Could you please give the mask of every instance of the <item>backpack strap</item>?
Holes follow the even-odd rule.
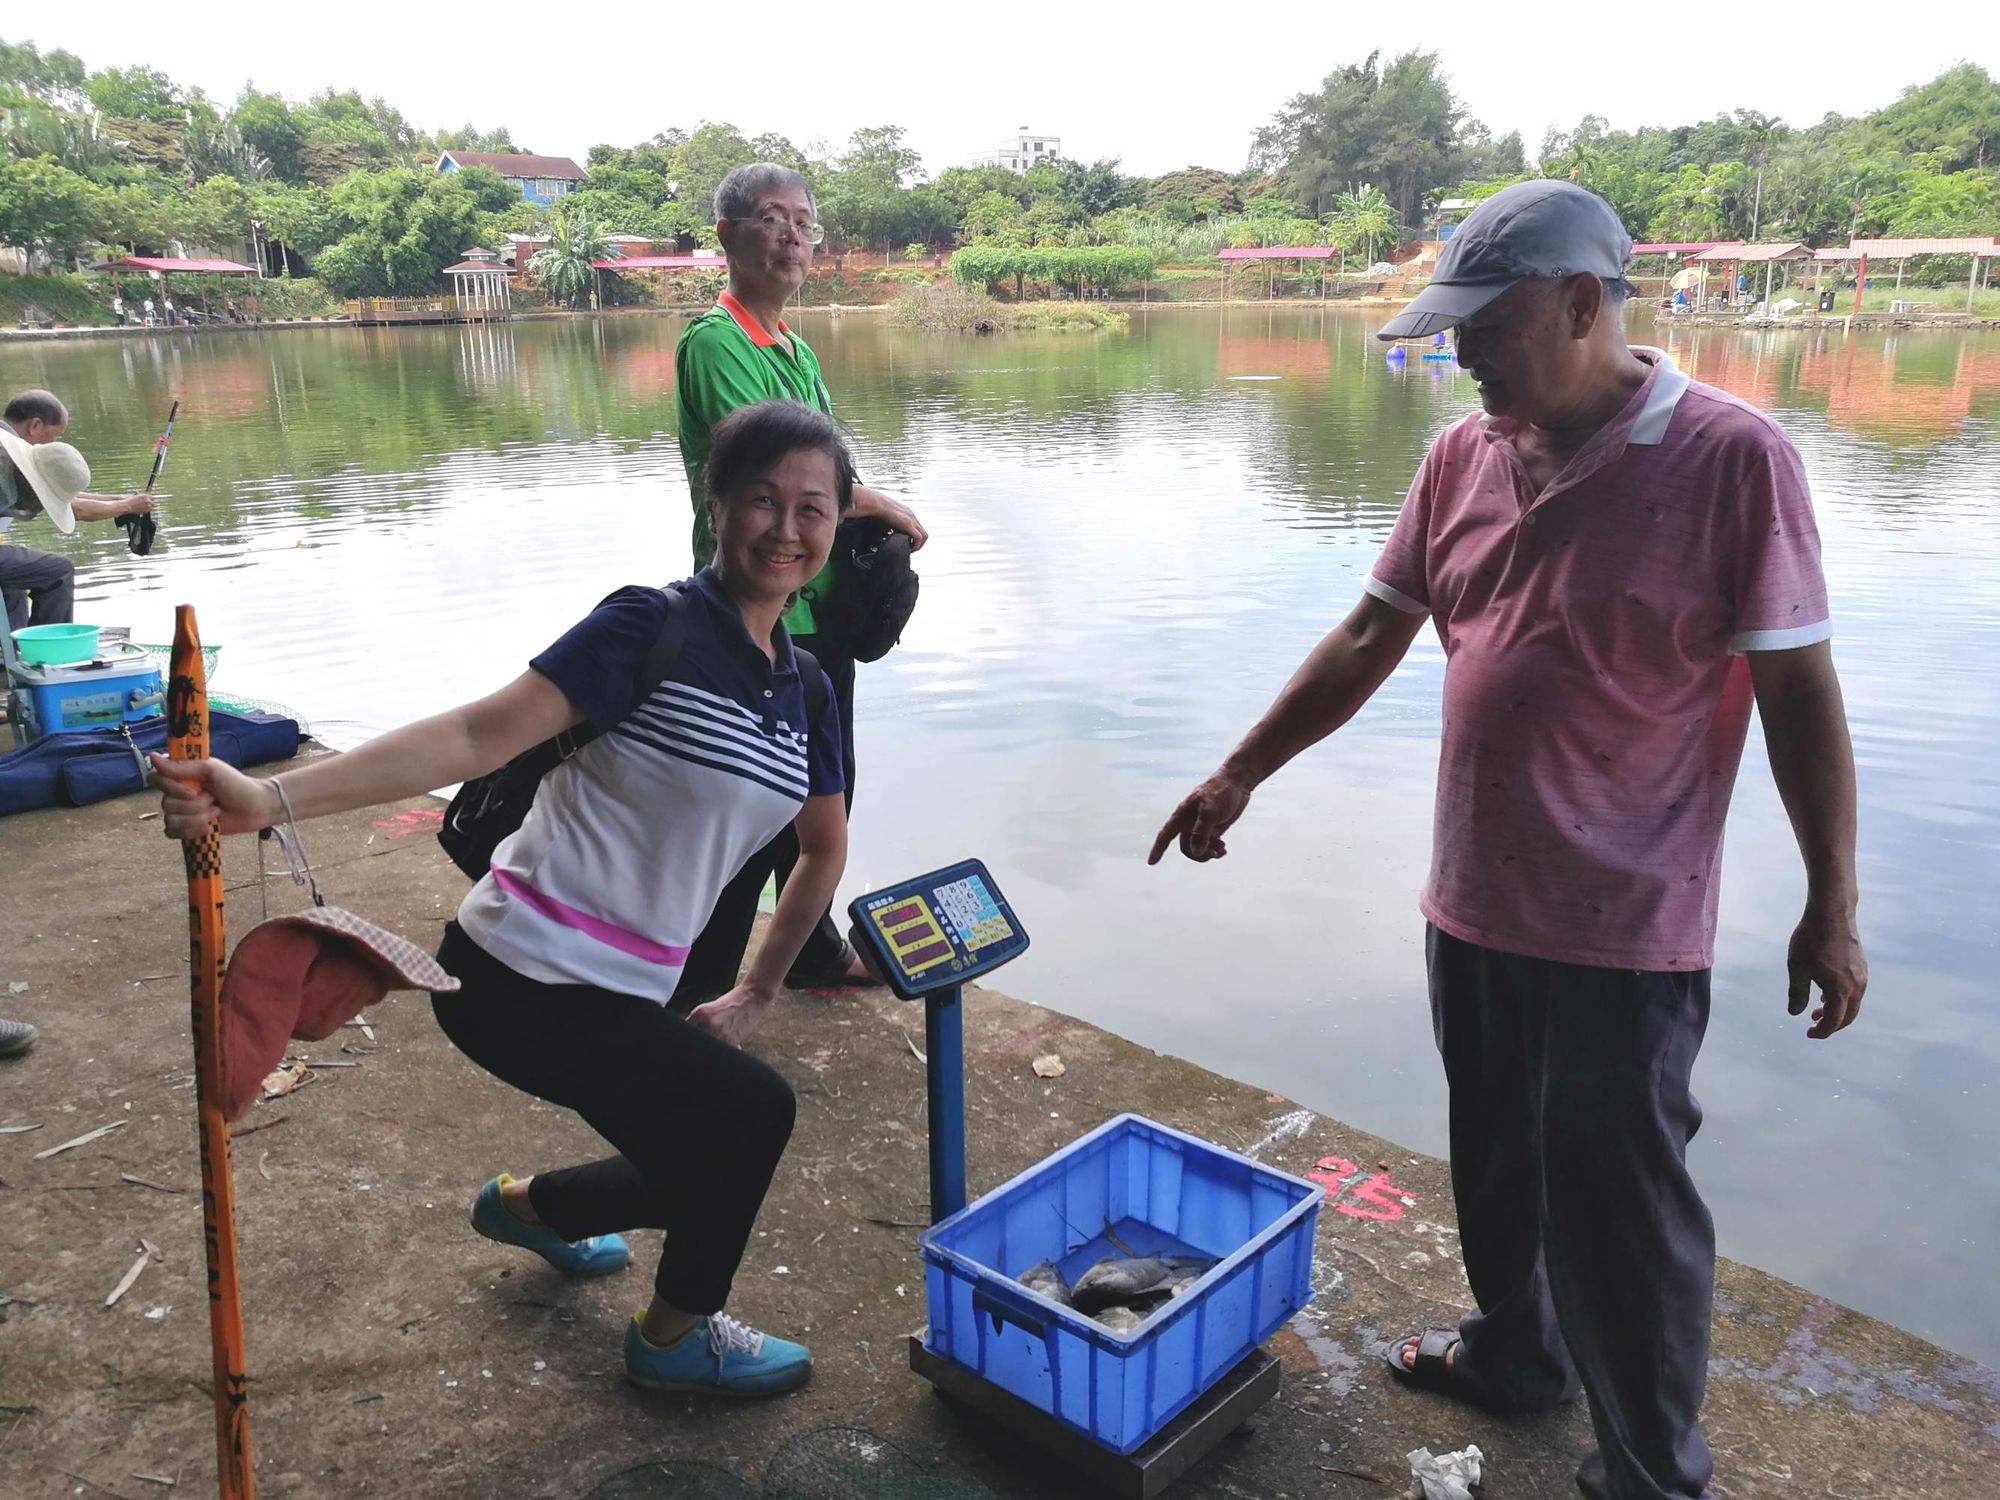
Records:
[[[667,678],[682,653],[686,637],[686,601],[680,589],[670,586],[663,589],[666,607],[660,630],[633,682],[633,694],[620,718],[620,722],[648,700]]]
[[[632,676],[632,693],[621,713],[608,724],[590,724],[587,735],[581,723],[572,732],[573,745],[564,747],[564,759],[632,715],[632,711],[658,691],[680,657],[680,651],[688,640],[688,601],[677,588],[667,587],[659,591],[666,596],[666,612],[660,621],[660,632],[646,652],[646,659]]]
[[[827,679],[814,654],[794,644],[794,652],[804,691],[809,718],[808,733],[824,716],[827,708],[829,691]]]

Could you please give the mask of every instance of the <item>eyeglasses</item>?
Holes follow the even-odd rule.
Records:
[[[767,213],[756,219],[770,237],[779,238],[787,231],[795,233],[808,244],[817,246],[825,240],[825,230],[823,225],[815,221],[799,224],[779,214]]]

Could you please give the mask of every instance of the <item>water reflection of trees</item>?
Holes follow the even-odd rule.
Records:
[[[1129,334],[1029,334],[982,338],[918,335],[878,316],[805,315],[803,329],[822,354],[839,413],[854,427],[868,473],[893,485],[943,472],[968,453],[1113,466],[1130,453],[1225,468],[1217,503],[1252,496],[1319,530],[1384,528],[1432,436],[1474,403],[1455,366],[1412,359],[1387,366],[1369,313],[1292,307],[1137,311]],[[434,329],[336,329],[31,346],[13,364],[12,381],[56,389],[74,411],[73,432],[105,489],[139,481],[170,401],[184,402],[165,482],[169,526],[227,531],[283,493],[315,514],[400,497],[409,486],[370,478],[421,475],[456,454],[606,437],[627,452],[674,430],[673,354],[680,318],[632,317]],[[1820,411],[1829,427],[1927,463],[1974,420],[2000,417],[2000,351],[1968,335],[1755,334],[1668,326],[1659,332],[1685,369],[1769,411]],[[94,536],[55,543],[81,554],[103,539]]]
[[[988,339],[918,336],[879,320],[848,320],[827,338],[808,328],[825,357],[837,407],[871,449],[895,464],[935,460],[963,442],[987,442],[1031,460],[1044,448],[1075,456],[1144,448],[1201,462],[1221,453],[1241,469],[1241,481],[1218,504],[1245,493],[1296,510],[1310,526],[1344,530],[1388,524],[1433,433],[1466,410],[1467,398],[1446,369],[1412,360],[1404,372],[1388,367],[1367,314],[1294,308],[1134,311],[1128,335],[1006,335]]]

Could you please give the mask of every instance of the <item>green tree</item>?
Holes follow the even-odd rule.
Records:
[[[1329,225],[1343,247],[1362,249],[1364,264],[1375,264],[1375,249],[1378,244],[1387,247],[1394,244],[1402,230],[1393,205],[1380,190],[1372,186],[1363,186],[1341,196]]]
[[[554,299],[574,308],[586,302],[595,282],[594,262],[609,257],[610,247],[586,209],[567,199],[556,205],[549,222],[550,243],[532,255],[527,268]]]
[[[1382,67],[1379,53],[1330,73],[1317,91],[1298,95],[1254,138],[1252,165],[1275,172],[1285,191],[1316,215],[1326,212],[1359,181],[1380,184],[1401,220],[1413,220],[1436,191],[1458,178],[1461,171],[1459,132],[1465,118],[1433,54],[1412,50]]]
[[[415,295],[435,290],[443,267],[458,260],[490,228],[474,197],[456,179],[464,174],[439,174],[429,170],[401,168],[350,176],[333,188],[329,199],[339,237],[318,256],[313,267],[320,280],[339,295]]]
[[[14,44],[0,41],[0,107],[32,101],[68,110],[79,108],[86,100],[84,88],[86,73],[83,63],[73,54],[59,49],[42,54],[33,43]]]
[[[523,200],[519,186],[502,177],[490,167],[472,166],[451,174],[460,188],[470,195],[480,212],[490,214],[502,213]]]
[[[242,183],[228,176],[212,176],[203,181],[181,199],[171,221],[177,237],[188,243],[226,252],[250,238],[250,222],[256,216],[254,195]]]
[[[47,158],[0,159],[0,243],[24,248],[31,260],[38,255],[74,266],[102,226],[104,214],[104,189]]]
[[[142,65],[125,68],[110,68],[88,75],[84,87],[91,104],[104,115],[125,119],[154,121],[161,124],[178,125],[186,121],[187,101],[181,92],[165,74]]]
[[[482,131],[469,123],[459,128],[436,133],[431,142],[440,152],[448,150],[504,154],[517,154],[519,150],[506,127]]]
[[[246,86],[229,118],[229,122],[249,146],[268,161],[275,176],[289,184],[304,181],[302,151],[306,137],[305,131],[290,105],[280,97]]]
[[[94,110],[70,111],[32,100],[0,110],[0,144],[8,155],[18,157],[48,157],[74,172],[97,179],[108,175],[128,157],[127,143],[109,130]]]
[[[2000,166],[2000,83],[1979,65],[1964,62],[1926,84],[1904,90],[1896,102],[1872,116],[1866,129],[1883,146],[1904,156],[1925,153],[1933,157],[1936,170],[1946,173]]]
[[[1015,198],[997,191],[988,191],[973,200],[964,210],[961,220],[962,231],[968,240],[994,239],[1012,243],[1025,243],[1029,232],[1022,204]]]
[[[851,135],[847,151],[834,163],[839,173],[856,175],[901,188],[921,170],[921,155],[906,143],[904,127],[886,125],[858,129]]]
[[[220,176],[247,182],[261,181],[273,176],[271,162],[245,139],[234,124],[198,120],[190,122],[183,139],[187,170],[198,181]]]
[[[766,159],[804,172],[807,163],[801,152],[786,139],[770,135],[748,138],[733,125],[705,122],[672,147],[668,155],[672,170],[667,175],[678,184],[677,198],[703,217],[704,222],[713,224],[712,201],[715,188],[733,167]]]
[[[310,185],[263,184],[253,191],[253,216],[261,226],[261,237],[300,257],[310,257],[334,241],[341,230],[328,190]],[[284,262],[289,271],[289,255]]]
[[[1243,206],[1241,195],[1229,175],[1214,169],[1191,167],[1156,178],[1144,187],[1140,197],[1141,206],[1149,212],[1165,214],[1184,222],[1194,222],[1221,213],[1240,212]]]
[[[1899,206],[1886,226],[1893,235],[1951,237],[2000,235],[2000,172],[1969,169],[1945,174],[1922,173],[1910,179]]]
[[[381,99],[363,99],[358,90],[325,90],[294,112],[307,138],[302,164],[310,177],[314,147],[319,147],[322,158],[335,155],[354,161],[401,166],[416,165],[421,139],[400,113]]]

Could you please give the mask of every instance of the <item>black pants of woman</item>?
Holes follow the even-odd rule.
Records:
[[[528,1198],[544,1224],[567,1241],[644,1227],[667,1231],[654,1286],[662,1299],[683,1311],[701,1316],[722,1309],[755,1220],[793,1127],[796,1101],[787,1082],[767,1064],[689,1025],[652,1001],[588,986],[544,984],[521,975],[483,950],[453,922],[448,925],[437,959],[462,984],[460,991],[432,996],[439,1024],[455,1046],[483,1069],[528,1094],[577,1112],[618,1154],[594,1162],[533,1174]]]
[[[691,948],[671,1006],[680,1014],[735,987],[757,914],[759,897],[774,874],[780,893],[796,864],[800,852],[795,830],[789,825],[751,857],[721,893],[707,924]],[[802,634],[794,643],[812,653],[824,668],[831,684],[841,727],[843,763],[846,771],[845,804],[851,810],[854,793],[854,697],[855,663],[822,637]],[[830,908],[813,928],[792,967],[796,973],[828,977],[843,966],[846,939]]]

